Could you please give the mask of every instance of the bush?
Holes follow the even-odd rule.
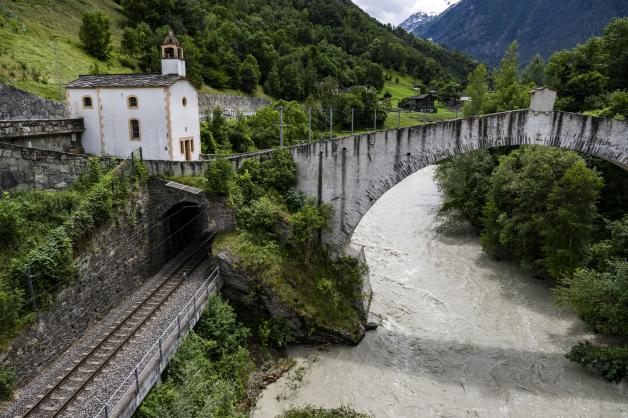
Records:
[[[628,347],[611,347],[593,346],[589,341],[575,345],[566,356],[570,360],[575,362],[585,367],[590,367],[609,381],[619,383],[628,375]]]
[[[292,229],[293,241],[303,256],[303,262],[307,265],[318,242],[318,235],[321,230],[327,228],[330,219],[333,214],[333,209],[329,204],[324,204],[320,206],[315,206],[312,202],[308,203],[292,217]]]
[[[272,346],[276,348],[283,349],[287,348],[287,345],[295,341],[293,332],[286,320],[270,319],[272,320],[266,320],[261,323],[258,330],[258,335],[263,346]]]
[[[15,374],[1,366],[0,367],[0,400],[11,400],[13,395],[13,385],[15,378]]]
[[[355,411],[350,408],[345,406],[333,409],[328,409],[318,408],[311,406],[307,406],[302,408],[294,408],[286,411],[277,418],[369,418],[369,416]]]
[[[20,222],[17,205],[9,199],[8,193],[5,193],[0,200],[0,231],[3,231],[0,235],[0,248],[7,247],[15,244],[19,240]]]
[[[109,18],[101,12],[97,11],[83,13],[82,24],[80,28],[79,36],[83,46],[86,51],[93,56],[101,60],[107,59],[111,48],[111,35]]]
[[[293,188],[296,184],[296,166],[289,151],[285,149],[274,150],[270,155],[270,158],[262,159],[260,167],[260,175],[259,182],[268,188],[271,188],[282,194]]]
[[[246,342],[250,334],[249,330],[237,322],[236,315],[230,305],[222,300],[219,296],[213,295],[209,299],[202,317],[196,327],[195,332],[201,337],[209,342],[207,351],[210,358],[218,358],[229,353],[235,352],[237,348],[243,346]]]
[[[245,229],[260,239],[265,239],[274,237],[277,233],[276,229],[277,223],[281,217],[280,213],[277,207],[268,197],[265,196],[254,202],[251,206],[242,208],[238,212],[238,220],[240,225]]]
[[[207,183],[206,188],[206,193],[211,196],[227,196],[229,193],[230,182],[234,179],[235,171],[231,162],[225,159],[218,159],[210,162],[206,172]]]

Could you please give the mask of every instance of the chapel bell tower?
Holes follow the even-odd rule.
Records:
[[[186,67],[183,54],[183,50],[180,43],[176,37],[174,36],[172,31],[169,31],[169,33],[161,44],[162,54],[161,65],[162,71],[162,75],[178,75],[182,77],[186,77]]]

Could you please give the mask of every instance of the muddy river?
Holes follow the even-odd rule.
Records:
[[[376,417],[628,417],[628,386],[609,383],[565,359],[564,354],[573,344],[590,336],[574,313],[556,307],[552,302],[548,284],[521,270],[516,263],[495,261],[483,253],[476,233],[466,225],[450,226],[437,217],[441,197],[432,180],[433,166],[408,178],[381,198],[363,219],[353,237],[354,245],[365,247],[374,293],[372,316],[382,322],[379,329],[368,334],[358,347],[332,347],[325,351],[301,347],[289,352],[302,364],[299,369],[268,388],[258,402],[254,417],[274,417],[290,406],[308,404],[327,407],[347,405]]]

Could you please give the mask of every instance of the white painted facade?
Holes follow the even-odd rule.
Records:
[[[126,158],[134,151],[141,147],[144,159],[176,161],[198,160],[201,148],[200,135],[200,122],[198,93],[195,87],[185,79],[185,64],[180,46],[171,33],[162,46],[162,75],[148,75],[144,81],[141,75],[121,75],[83,76],[68,86],[65,94],[71,118],[83,118],[85,129],[82,140],[85,152],[89,154]],[[171,47],[178,52],[173,59]]]

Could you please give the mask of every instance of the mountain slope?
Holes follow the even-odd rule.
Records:
[[[430,22],[432,22],[437,15],[422,12],[418,12],[411,16],[399,25],[399,27],[411,33],[417,31],[417,33],[421,33],[425,31]]]
[[[114,45],[119,45],[123,26],[125,19],[118,4],[112,0],[13,0],[0,3],[0,82],[7,83],[47,98],[59,99],[59,89],[57,83],[56,57],[58,56],[62,83],[67,83],[81,73],[86,73],[97,60],[90,56],[81,48],[78,36],[82,13],[91,10],[98,10],[106,14],[111,22],[112,36]],[[117,60],[112,60],[108,63],[99,64],[110,72],[128,72],[132,70],[122,66]]]
[[[600,34],[611,18],[628,15],[628,0],[463,0],[438,16],[423,29],[413,31],[416,35],[425,38],[430,38],[437,42],[467,53],[492,65],[496,65],[509,44],[515,39],[519,42],[522,61],[527,63],[537,52],[546,58],[555,51],[574,47],[576,44],[584,42],[591,36]]]

